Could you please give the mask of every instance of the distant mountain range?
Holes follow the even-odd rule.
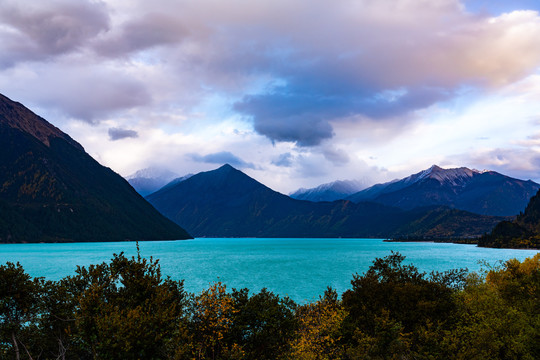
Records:
[[[0,95],[0,171],[0,242],[104,241],[185,239],[191,237],[187,232],[160,214],[146,201],[120,176],[108,168],[102,166],[86,153],[82,146],[58,129],[20,104]]]
[[[308,189],[302,188],[290,194],[289,196],[298,200],[305,200],[318,202],[323,201],[330,201],[341,200],[366,188],[365,182],[357,180],[340,180],[321,185],[317,187]]]
[[[477,236],[491,230],[502,218],[479,215],[459,210],[442,207],[417,208],[409,211],[380,204],[364,202],[354,203],[350,201],[316,202],[297,200],[274,191],[229,165],[225,165],[216,170],[200,173],[185,180],[164,188],[146,197],[158,210],[197,237],[387,237],[407,235],[449,237]]]
[[[514,179],[492,171],[481,172],[464,168],[446,170],[436,166],[403,179],[357,191],[361,183],[339,181],[294,194],[294,196],[318,201],[298,200],[274,191],[227,164],[215,170],[168,180],[176,175],[151,169],[134,174],[130,179],[142,192],[161,188],[146,197],[163,215],[146,201],[120,176],[92,159],[76,141],[20,104],[0,95],[0,140],[3,147],[0,158],[0,242],[107,241],[132,240],[184,239],[191,237],[180,225],[196,236],[237,237],[475,237],[491,231],[501,220],[512,219],[489,215],[515,215],[524,209],[528,201],[540,188],[538,183]],[[523,214],[514,221],[503,221],[490,235],[483,238],[499,244],[512,243],[517,236],[530,245],[540,238],[540,197],[536,194]],[[346,200],[329,201],[346,195]]]
[[[178,178],[178,174],[172,172],[168,170],[150,167],[145,169],[139,170],[135,173],[131,175],[126,177],[126,179],[130,184],[140,195],[145,196],[150,194],[158,190],[170,182],[174,179]]]
[[[338,182],[323,185],[313,189],[295,192],[290,196],[300,199],[315,201],[326,201],[340,199],[350,200],[357,203],[368,201],[401,208],[407,210],[428,206],[446,206],[479,214],[501,216],[515,216],[526,207],[529,200],[540,189],[540,185],[532,181],[525,181],[509,177],[493,171],[479,171],[466,168],[443,169],[435,165],[428,169],[400,180],[396,180],[382,184],[378,184],[358,192],[347,194],[353,187],[338,187],[342,184]]]

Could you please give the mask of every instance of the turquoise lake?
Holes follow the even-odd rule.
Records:
[[[197,293],[219,280],[230,288],[248,288],[255,293],[264,287],[282,296],[287,295],[297,302],[304,303],[318,298],[329,285],[335,288],[339,294],[349,288],[354,274],[366,271],[375,258],[389,255],[392,250],[407,256],[406,262],[414,264],[422,271],[441,271],[465,267],[472,271],[479,271],[482,267],[480,260],[492,265],[513,258],[521,260],[536,255],[537,250],[489,249],[468,245],[429,243],[392,243],[377,239],[227,239],[201,238],[193,240],[140,242],[141,255],[148,258],[152,256],[160,260],[162,273],[176,279],[183,279],[186,290]],[[123,252],[129,256],[136,255],[136,242],[117,242],[113,243],[31,244],[0,244],[0,264],[7,262],[20,262],[31,276],[43,276],[51,280],[57,280],[68,275],[73,275],[77,265],[85,266],[110,260],[113,254]]]

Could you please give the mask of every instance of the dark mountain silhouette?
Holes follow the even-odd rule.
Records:
[[[512,221],[503,221],[496,225],[492,232],[483,236],[478,242],[479,246],[503,248],[533,248],[540,249],[540,191],[536,195],[531,198],[529,203],[523,212],[518,215],[516,219]]]
[[[147,202],[120,176],[97,162],[85,152],[82,146],[58,129],[20,104],[0,94],[0,142],[2,146],[0,153],[0,242],[100,241],[178,239],[191,238],[188,233],[161,215]]]
[[[218,169],[197,174],[184,181],[162,189],[146,197],[159,211],[186,229],[195,236],[203,237],[387,237],[408,235],[449,237],[464,236],[476,236],[490,230],[501,218],[483,216],[446,208],[434,207],[409,211],[374,203],[354,203],[350,201],[316,202],[297,200],[274,191],[229,165],[224,165]]]
[[[383,184],[379,184],[347,197],[347,199],[355,202],[370,201],[406,209],[410,209],[427,206],[442,205],[484,215],[509,216],[515,216],[525,207],[531,197],[540,189],[540,185],[532,181],[525,181],[512,178],[493,171],[486,171],[482,172],[465,168],[443,169],[435,165],[431,168],[403,179]]]

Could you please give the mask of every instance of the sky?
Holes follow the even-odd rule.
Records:
[[[283,194],[336,180],[353,179],[371,184],[404,177],[436,164],[444,168],[463,167],[494,170],[513,177],[540,181],[540,1],[468,0],[107,0],[1,0],[0,5],[0,93],[22,103],[74,138],[99,162],[125,176],[147,167],[166,169],[182,175],[215,169],[226,162]]]

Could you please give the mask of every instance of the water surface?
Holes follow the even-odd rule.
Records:
[[[465,267],[472,271],[479,271],[481,267],[480,260],[492,264],[514,258],[521,260],[535,255],[538,250],[489,249],[468,245],[429,243],[404,243],[384,242],[380,239],[279,239],[227,238],[223,239],[201,238],[196,240],[140,242],[141,256],[159,258],[163,274],[185,281],[186,290],[197,293],[216,281],[222,281],[229,288],[248,288],[255,292],[264,287],[280,295],[287,295],[299,302],[311,301],[323,293],[327,286],[331,286],[341,293],[350,287],[353,274],[365,272],[375,258],[389,255],[391,251],[397,251],[406,256],[406,262],[415,264],[421,271],[446,270]],[[57,280],[65,276],[74,274],[77,265],[85,266],[110,260],[113,254],[123,252],[129,256],[136,255],[136,244],[132,242],[106,243],[34,244],[0,244],[0,265],[7,261],[20,262],[31,276],[43,276],[52,280]]]

